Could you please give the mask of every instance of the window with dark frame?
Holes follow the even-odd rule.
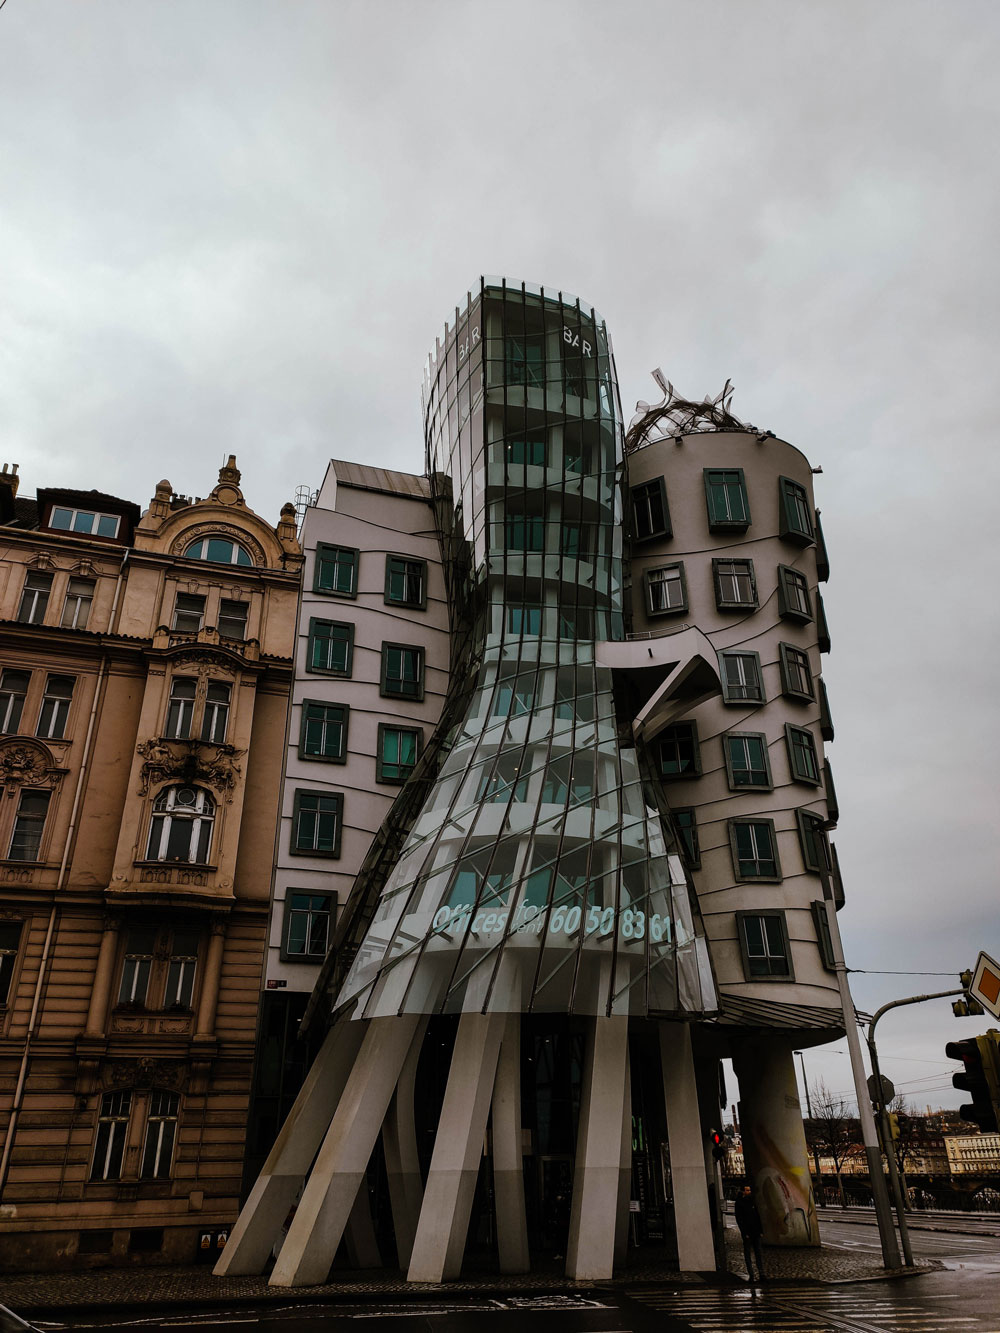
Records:
[[[45,822],[51,800],[52,791],[22,788],[19,798],[7,859],[24,862],[36,862],[40,860],[41,845]]]
[[[155,1089],[150,1093],[149,1106],[140,1172],[140,1179],[169,1179],[179,1111],[179,1094],[164,1090]]]
[[[762,912],[736,912],[745,975],[748,980],[765,979],[792,979],[790,953],[784,913],[780,911]]]
[[[358,583],[359,551],[355,549],[319,543],[316,549],[313,591],[353,598],[357,595]]]
[[[697,825],[696,809],[692,807],[672,808],[670,814],[685,851],[688,866],[692,869],[700,868],[700,849]]]
[[[542,552],[545,548],[545,523],[543,515],[532,512],[518,511],[508,506],[505,517],[505,547],[508,551],[531,553]]]
[[[176,928],[171,932],[170,949],[162,1008],[191,1010],[198,957],[200,933],[195,929]]]
[[[826,834],[824,818],[810,811],[800,808],[795,811],[800,848],[805,868],[815,873],[829,872],[831,867],[829,844]]]
[[[734,819],[729,821],[730,842],[735,872],[740,880],[760,880],[778,881],[782,879],[773,819]]]
[[[206,599],[204,595],[182,593],[178,593],[176,597],[172,627],[174,631],[186,633],[198,633],[203,628],[204,622]]]
[[[829,700],[825,682],[821,675],[818,679],[818,690],[820,714],[820,732],[824,741],[831,742],[835,739],[835,730],[830,709]]]
[[[174,677],[171,684],[166,723],[164,734],[166,738],[183,740],[190,738],[197,686],[197,682],[192,678]]]
[[[831,930],[825,902],[816,900],[810,904],[818,945],[823,966],[827,971],[836,972],[837,968]]]
[[[788,566],[779,565],[777,570],[778,576],[778,611],[781,618],[807,623],[813,620],[808,582],[804,574]]]
[[[119,1090],[104,1093],[101,1100],[94,1154],[90,1174],[90,1181],[112,1181],[120,1179],[131,1109],[132,1095],[131,1090]]]
[[[697,776],[701,773],[700,751],[696,724],[692,722],[679,722],[664,729],[657,739],[657,751],[660,777],[665,780],[682,779]]]
[[[159,929],[154,926],[133,926],[126,933],[122,971],[117,1004],[145,1007],[148,995],[150,976]]]
[[[755,609],[757,605],[757,592],[752,559],[724,559],[715,558],[712,562],[717,610],[732,610]]]
[[[505,379],[507,384],[511,386],[542,387],[545,372],[543,339],[544,335],[538,334],[518,337],[508,335],[505,339]]]
[[[423,560],[390,555],[386,557],[385,593],[384,599],[387,604],[395,604],[420,609],[426,607],[427,562]]]
[[[764,733],[728,733],[723,737],[724,755],[729,786],[733,790],[751,789],[770,790],[772,786],[766,737]]]
[[[220,602],[220,607],[218,619],[218,631],[221,637],[237,641],[245,641],[246,637],[249,607],[248,603],[232,599],[222,598]]]
[[[0,675],[0,734],[12,734],[18,731],[31,676],[30,672],[5,667]]]
[[[354,624],[311,618],[309,624],[307,671],[317,673],[349,677],[352,672],[354,633]]]
[[[220,681],[210,681],[207,685],[205,703],[201,731],[201,740],[220,745],[225,743],[228,726],[231,696],[231,685]]]
[[[48,675],[42,700],[37,727],[35,733],[38,738],[61,740],[65,734],[75,683],[75,677],[59,675]]]
[[[291,846],[291,853],[335,858],[340,855],[343,794],[297,790],[294,795]]]
[[[522,465],[545,466],[546,462],[546,444],[544,439],[526,439],[505,441],[503,446],[505,462],[510,465]]]
[[[68,584],[61,617],[61,627],[85,630],[88,623],[90,611],[96,588],[96,581],[88,578],[70,577]]]
[[[10,998],[12,981],[17,960],[24,923],[20,921],[2,921],[0,925],[0,1008],[7,1006]]]
[[[376,770],[376,780],[381,782],[402,784],[411,775],[419,757],[422,739],[422,730],[380,723],[378,733],[378,756]]]
[[[45,571],[29,570],[26,575],[17,616],[18,623],[40,624],[43,622],[53,581],[53,574]]]
[[[542,621],[542,608],[538,606],[508,606],[507,613],[506,628],[509,633],[530,637],[541,635]]]
[[[320,961],[325,958],[329,947],[336,899],[335,894],[289,889],[286,894],[284,921],[283,957],[291,961]]]
[[[644,575],[647,594],[647,609],[650,615],[665,614],[688,610],[687,592],[683,562],[647,570]]]
[[[382,649],[381,687],[380,692],[383,696],[407,698],[419,701],[423,698],[424,684],[424,648],[383,642]]]
[[[346,758],[347,729],[349,706],[303,699],[302,709],[299,753],[301,757],[320,759],[335,762],[344,762]]]
[[[779,661],[783,695],[804,700],[812,700],[814,696],[813,683],[808,653],[790,644],[782,642],[779,645]]]
[[[641,541],[657,537],[670,537],[672,533],[664,478],[660,477],[631,487],[631,499],[633,515],[635,540]]]
[[[743,469],[705,469],[703,474],[706,493],[709,527],[710,531],[745,531],[750,523],[750,514]]]
[[[785,723],[785,732],[791,775],[794,780],[816,785],[820,784],[820,770],[815,741],[812,732],[807,729]]]
[[[756,651],[730,650],[719,653],[723,690],[723,701],[729,703],[764,702],[764,690],[759,655]]]
[[[813,544],[814,532],[811,510],[806,489],[800,484],[787,477],[779,477],[780,537],[801,545]]]

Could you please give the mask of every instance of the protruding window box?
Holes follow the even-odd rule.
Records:
[[[802,546],[813,545],[815,538],[811,508],[807,491],[802,485],[787,477],[779,477],[779,535],[785,540]]]

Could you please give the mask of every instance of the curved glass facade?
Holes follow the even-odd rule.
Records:
[[[705,944],[673,834],[647,786],[628,716],[617,715],[611,669],[597,663],[597,644],[623,637],[622,423],[612,352],[605,324],[593,309],[561,293],[487,280],[457,316],[430,359],[424,399],[427,464],[442,519],[454,647],[452,693],[468,697],[459,722],[443,740],[441,766],[388,878],[336,1003],[357,1017],[460,1011],[679,1015],[717,1008]]]

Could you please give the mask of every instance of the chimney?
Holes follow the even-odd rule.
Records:
[[[8,464],[4,463],[0,472],[0,482],[4,483],[10,488],[12,496],[16,496],[19,484],[18,465],[17,463],[12,464],[8,470]]]

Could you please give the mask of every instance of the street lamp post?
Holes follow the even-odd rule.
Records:
[[[813,1146],[813,1154],[816,1176],[816,1187],[815,1192],[817,1201],[820,1207],[825,1207],[825,1201],[819,1153],[814,1141]],[[799,1057],[808,1118],[811,1122],[813,1118],[810,1095],[804,1062],[804,1055],[801,1050],[793,1053]]]

